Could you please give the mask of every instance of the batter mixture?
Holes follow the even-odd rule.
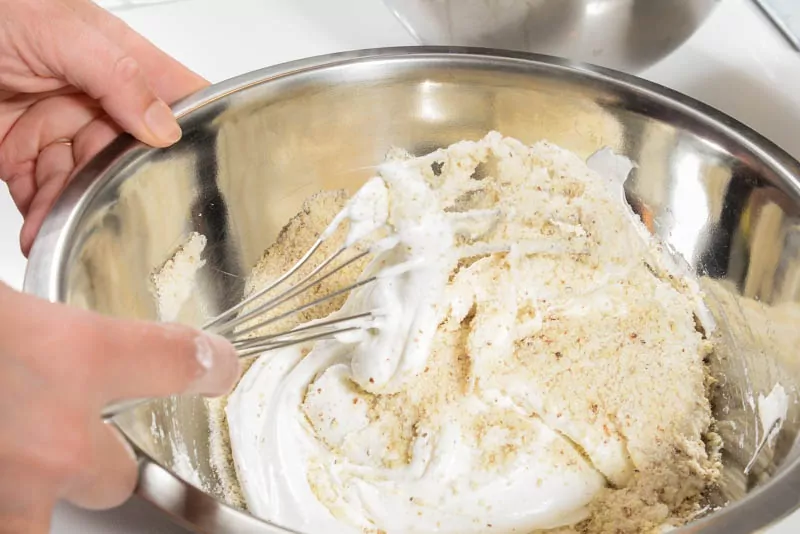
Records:
[[[462,142],[417,159],[395,153],[350,201],[342,193],[323,193],[311,199],[257,266],[249,282],[251,290],[263,286],[290,267],[323,231],[331,235],[326,251],[351,241],[371,255],[323,283],[306,301],[374,275],[378,280],[275,329],[306,321],[376,311],[362,333],[266,353],[252,363],[224,408],[232,455],[245,505],[253,514],[303,532],[334,534],[387,533],[626,533],[657,532],[690,519],[700,509],[703,494],[718,474],[717,454],[707,449],[711,417],[705,361],[712,349],[703,332],[709,328],[697,285],[679,269],[629,210],[619,178],[595,172],[575,155],[543,141],[531,147],[493,132],[479,142]],[[605,163],[620,164],[606,153]]]

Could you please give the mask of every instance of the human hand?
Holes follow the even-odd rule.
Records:
[[[134,488],[137,472],[132,454],[114,427],[103,422],[100,417],[101,408],[111,401],[135,398],[165,396],[176,393],[224,394],[234,384],[239,372],[238,359],[229,343],[182,326],[112,319],[19,293],[0,283],[0,533],[47,534],[54,505],[60,498],[86,508],[107,508],[123,502]]]
[[[156,147],[168,146],[180,138],[180,129],[167,105],[206,86],[207,82],[155,47],[120,20],[88,0],[0,0],[0,163],[0,178],[6,182],[13,198],[24,219],[20,242],[23,253],[27,255],[46,215],[74,172],[122,131],[127,131],[143,142]]]

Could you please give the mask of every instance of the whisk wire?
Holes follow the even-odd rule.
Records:
[[[267,342],[271,342],[285,338],[290,338],[299,334],[306,333],[310,331],[323,330],[330,327],[334,327],[361,319],[370,319],[374,317],[373,312],[364,312],[366,313],[357,314],[330,320],[318,322],[313,324],[299,327],[289,331],[268,335],[234,340],[232,343],[236,349],[244,349]]]
[[[249,348],[238,352],[239,357],[245,357],[260,354],[267,350],[273,350],[282,348],[307,342],[331,338],[344,333],[358,331],[362,329],[359,325],[351,327],[324,332],[284,342],[267,343]]]
[[[221,335],[230,334],[239,326],[247,322],[266,311],[274,308],[320,283],[353,262],[363,256],[363,254],[352,259],[332,271],[318,278],[314,278],[326,267],[336,259],[345,249],[341,248],[327,258],[310,273],[303,278],[297,285],[293,286],[271,299],[261,304],[255,308],[224,324],[219,327],[218,331]]]
[[[261,289],[230,308],[224,311],[206,323],[202,328],[206,330],[218,332],[215,328],[218,324],[242,309],[246,306],[280,285],[298,271],[320,247],[325,239],[321,236],[291,268],[272,283],[266,287]]]
[[[366,285],[375,281],[377,277],[372,277],[363,280],[319,298],[276,316],[268,318],[247,327],[236,332],[237,336],[242,336],[296,314],[350,292],[355,289]]]
[[[358,242],[349,242],[328,256],[297,283],[285,289],[265,302],[244,313],[239,313],[249,305],[276,289],[296,274],[306,264],[338,226],[341,220],[334,220],[295,264],[273,282],[206,322],[202,329],[225,337],[230,340],[240,358],[257,355],[269,350],[273,350],[308,342],[333,338],[346,333],[363,331],[375,316],[374,311],[320,321],[282,332],[254,337],[246,337],[254,331],[331,300],[377,280],[377,276],[369,277],[272,317],[259,318],[284,303],[311,289],[374,251],[376,246],[360,252],[330,270],[325,272],[338,258]],[[146,398],[112,403],[103,409],[102,416],[104,420],[109,421],[121,413],[153,400]],[[387,243],[377,245],[377,249],[385,248]]]
[[[235,330],[240,326],[262,315],[267,311],[273,309],[316,286],[355,262],[367,255],[369,251],[361,252],[323,275],[319,276],[320,271],[332,263],[334,259],[341,255],[344,249],[339,249],[321,264],[322,268],[318,267],[296,285],[250,311],[227,323],[219,329],[218,333],[232,337],[236,335],[242,335],[287,317],[343,294],[341,290],[322,299],[318,299],[308,304],[293,309],[276,317],[270,318],[242,329]]]

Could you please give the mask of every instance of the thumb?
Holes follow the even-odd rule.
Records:
[[[44,300],[13,291],[0,283],[0,318],[4,317],[13,327],[12,351],[30,367],[38,369],[61,384],[63,377],[70,377],[63,386],[73,390],[71,394],[75,399],[86,398],[88,403],[99,408],[111,402],[134,398],[162,397],[184,393],[219,395],[226,393],[234,386],[239,374],[239,359],[232,345],[224,338],[182,325],[118,319]],[[50,358],[51,354],[60,354],[60,358]]]
[[[91,332],[96,347],[103,347],[100,351],[102,361],[93,362],[100,371],[98,378],[103,403],[135,398],[164,397],[174,394],[189,393],[213,396],[225,394],[233,387],[239,375],[239,360],[233,347],[224,338],[180,325],[118,320],[92,317],[90,325],[81,325]]]
[[[127,131],[146,144],[157,147],[165,147],[177,142],[181,136],[181,130],[169,106],[155,95],[138,62],[100,32],[76,17],[72,17],[53,30],[53,35],[58,35],[60,40],[70,45],[57,47],[53,56],[55,65],[50,66],[54,73],[98,101],[111,118]]]
[[[40,521],[20,523],[20,531],[45,532],[50,509],[55,499],[61,497],[83,507],[102,508],[118,505],[130,494],[136,482],[136,465],[128,449],[115,431],[101,420],[101,408],[118,399],[160,397],[178,393],[223,394],[234,384],[239,371],[238,357],[227,340],[184,326],[116,319],[19,293],[0,283],[0,532],[7,532],[6,525],[16,517],[34,514]]]

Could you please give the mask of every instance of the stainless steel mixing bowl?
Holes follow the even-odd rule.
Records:
[[[540,56],[462,49],[410,48],[354,52],[305,60],[254,72],[208,88],[176,106],[185,135],[173,149],[153,150],[121,137],[83,170],[55,206],[33,248],[24,288],[45,298],[124,317],[155,318],[157,313],[148,278],[193,230],[207,235],[206,262],[181,318],[195,324],[241,298],[244,277],[306,197],[322,189],[357,189],[393,145],[420,154],[462,139],[476,139],[492,128],[530,143],[545,138],[584,156],[607,146],[639,163],[627,184],[628,199],[649,227],[688,261],[712,291],[709,302],[719,318],[724,337],[711,364],[720,381],[713,405],[725,443],[723,476],[718,489],[707,496],[713,511],[679,532],[729,534],[750,533],[787,514],[800,502],[799,410],[794,401],[776,442],[763,450],[749,476],[743,472],[762,436],[753,400],[780,382],[795,401],[800,375],[800,209],[800,164],[767,140],[723,114],[672,91],[626,75]],[[219,502],[220,480],[210,467],[207,409],[202,399],[182,397],[143,407],[117,421],[141,455],[141,481],[137,492],[191,527],[214,533],[285,532]]]
[[[476,46],[516,50],[556,55],[631,72],[637,72],[653,64],[677,48],[697,30],[721,0],[383,0],[386,4],[421,45]]]

